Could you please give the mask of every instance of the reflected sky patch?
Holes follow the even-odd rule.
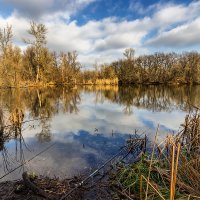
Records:
[[[62,177],[69,177],[83,170],[89,170],[97,167],[114,154],[125,144],[130,135],[134,135],[136,129],[138,134],[145,133],[148,137],[150,141],[154,139],[156,127],[160,124],[159,136],[158,140],[161,141],[169,133],[178,131],[180,124],[184,122],[184,118],[188,111],[185,102],[188,98],[198,104],[199,93],[188,93],[188,89],[182,88],[165,88],[164,91],[166,95],[162,96],[159,92],[161,90],[163,95],[163,88],[160,89],[155,86],[146,88],[136,87],[125,88],[100,90],[84,88],[75,90],[64,89],[51,89],[39,92],[41,101],[41,105],[38,104],[37,91],[31,91],[31,98],[29,98],[26,90],[20,92],[14,91],[11,93],[5,91],[0,97],[1,105],[8,111],[5,117],[8,119],[10,113],[14,114],[13,102],[5,104],[5,99],[8,98],[15,100],[15,95],[24,100],[20,102],[19,108],[25,113],[25,120],[40,118],[42,120],[36,120],[22,124],[21,136],[24,138],[20,140],[18,136],[5,139],[0,154],[0,176],[19,165],[23,161],[29,159],[47,147],[51,144],[55,144],[52,148],[37,157],[26,165],[3,179],[1,181],[16,179],[21,177],[23,170],[34,171],[39,174]],[[48,113],[49,118],[42,119]],[[195,88],[196,92],[200,88]],[[191,94],[194,96],[187,96]]]

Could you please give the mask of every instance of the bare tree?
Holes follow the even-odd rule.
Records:
[[[29,34],[34,37],[34,40],[30,40],[24,39],[24,42],[33,46],[33,48],[36,64],[36,82],[38,82],[39,78],[41,62],[40,64],[40,56],[44,47],[46,44],[46,37],[47,29],[44,24],[36,24],[35,22],[31,22],[30,25],[30,29],[28,31]]]
[[[127,60],[133,60],[134,58],[135,50],[132,48],[127,48],[126,50],[125,48],[124,55],[125,56]]]
[[[13,35],[12,32],[12,26],[7,25],[7,27],[5,28],[0,28],[0,49],[3,53],[4,54],[5,54],[7,49],[10,44],[11,44]]]

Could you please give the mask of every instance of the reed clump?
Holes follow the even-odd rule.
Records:
[[[118,199],[122,198],[131,199],[171,199],[169,200],[178,199],[200,199],[200,112],[195,112],[195,113],[187,115],[181,131],[175,135],[168,135],[162,143],[158,145],[155,140],[154,150],[152,154],[149,153],[143,154],[140,161],[136,163],[126,165],[122,164],[117,167],[117,171],[110,176],[111,185],[114,189],[114,198]]]
[[[86,85],[118,85],[118,78],[116,77],[114,78],[110,79],[112,78],[107,79],[109,78],[104,78],[98,79],[98,78],[93,80],[91,79],[87,80],[83,80],[83,83],[81,84]]]

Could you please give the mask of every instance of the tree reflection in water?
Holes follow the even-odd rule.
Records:
[[[24,159],[24,148],[29,149],[24,140],[23,135],[23,131],[26,127],[26,122],[37,119],[41,130],[35,135],[40,143],[52,141],[51,123],[51,119],[60,112],[67,113],[74,113],[78,114],[80,109],[81,99],[82,94],[94,94],[95,98],[93,100],[95,104],[102,104],[106,101],[122,106],[125,114],[131,115],[135,107],[148,110],[154,112],[170,112],[174,110],[182,110],[187,112],[191,109],[190,105],[194,105],[200,107],[200,86],[165,86],[161,85],[157,86],[153,85],[147,86],[136,85],[132,86],[125,86],[121,87],[108,85],[85,86],[74,88],[61,87],[45,88],[34,88],[12,89],[2,89],[0,95],[0,151],[2,154],[4,170],[9,170],[12,160],[9,158],[9,154],[5,145],[7,141],[12,140],[15,142],[15,159],[21,163]],[[29,128],[34,128],[34,127],[29,124]]]
[[[40,120],[41,128],[41,132],[37,133],[36,136],[37,137],[39,142],[43,143],[44,142],[49,142],[51,141],[52,133],[51,133],[49,120],[46,118]]]
[[[36,136],[39,142],[47,142],[51,141],[52,135],[50,129],[50,122],[51,118],[55,115],[61,110],[64,112],[74,113],[72,112],[78,113],[78,105],[80,101],[79,91],[67,88],[39,89],[25,88],[27,89],[13,89],[1,90],[0,97],[0,102],[1,106],[0,111],[0,150],[2,154],[4,171],[8,171],[12,163],[12,160],[9,156],[5,143],[12,139],[15,143],[15,160],[21,164],[24,160],[24,148],[29,149],[25,142],[23,138],[23,130],[29,121],[28,119],[38,119],[41,130]],[[29,129],[36,127],[28,125]],[[25,121],[25,117],[27,118]]]
[[[5,124],[5,122],[6,114],[5,116],[3,112],[1,109],[0,116],[0,121],[1,131],[0,135],[1,147],[0,146],[2,155],[4,171],[9,171],[11,168],[11,164],[12,160],[9,155],[8,151],[5,145],[6,142],[11,139],[15,141],[15,160],[20,163],[24,161],[24,146],[27,147],[23,138],[22,129],[22,125],[24,118],[24,114],[22,110],[17,108],[14,108],[12,112],[8,113],[5,113],[8,115],[7,122],[8,120],[8,125]]]
[[[111,102],[119,104],[124,106],[124,112],[127,114],[131,114],[133,106],[144,109],[149,110],[153,112],[170,111],[179,109],[181,110],[188,111],[192,108],[188,105],[193,105],[200,106],[200,86],[190,86],[192,87],[184,86],[178,86],[150,85],[146,86],[142,85],[136,85],[132,86],[119,86],[121,87],[113,86],[105,86],[98,87],[100,86],[84,86],[84,90],[88,92],[95,92],[96,96],[95,103],[102,103],[106,100],[110,100]]]

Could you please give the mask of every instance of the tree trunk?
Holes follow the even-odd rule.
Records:
[[[39,66],[37,66],[37,70],[36,79],[36,83],[38,83],[39,77]]]

